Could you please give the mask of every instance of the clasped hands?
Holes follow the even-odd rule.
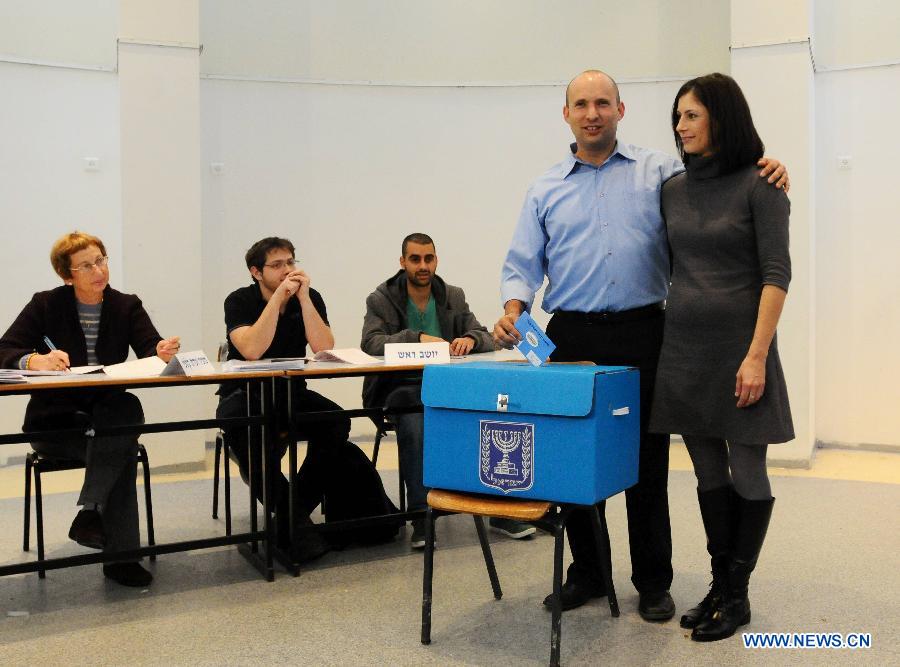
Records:
[[[471,338],[467,336],[463,336],[450,341],[450,352],[452,356],[464,356],[470,353],[474,347],[475,341]],[[419,342],[425,343],[430,342],[448,342],[443,339],[422,332],[419,337]]]
[[[274,295],[284,301],[295,295],[300,301],[309,296],[310,278],[304,271],[299,269],[287,274],[275,291]]]

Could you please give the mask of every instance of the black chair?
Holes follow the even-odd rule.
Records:
[[[550,645],[550,665],[560,665],[562,567],[564,543],[563,538],[566,520],[576,505],[521,499],[510,499],[437,489],[432,489],[427,495],[426,540],[424,563],[421,640],[423,644],[431,644],[432,589],[434,546],[434,524],[437,517],[464,512],[473,516],[494,596],[498,601],[502,595],[483,520],[484,516],[500,517],[528,523],[555,536],[553,576],[553,598]],[[612,617],[619,617],[619,610],[611,574],[611,563],[608,557],[609,541],[605,518],[593,507],[592,522]]]
[[[377,466],[381,439],[386,436],[388,432],[396,432],[396,425],[391,421],[389,417],[385,417],[379,421],[373,419],[376,424],[376,434],[374,444],[372,460],[373,466]],[[405,483],[402,468],[398,465],[399,503],[400,512],[406,512],[406,502]]]
[[[30,551],[30,524],[31,484],[32,474],[34,479],[35,510],[38,553],[38,561],[44,560],[44,540],[41,474],[52,472],[85,468],[85,464],[82,460],[42,456],[39,452],[31,451],[26,455],[25,474],[23,551]],[[143,474],[147,527],[148,543],[152,547],[155,543],[148,457],[145,447],[139,443],[136,464],[142,464]],[[39,570],[39,578],[45,578],[46,570]],[[150,555],[149,560],[156,561],[156,555]]]

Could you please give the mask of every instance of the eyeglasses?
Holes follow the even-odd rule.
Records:
[[[279,260],[263,265],[266,267],[271,268],[275,270],[280,270],[284,268],[284,267],[293,268],[296,266],[296,260],[292,258],[284,260]]]
[[[100,256],[93,263],[87,262],[81,264],[70,269],[71,271],[76,272],[83,271],[87,272],[94,269],[101,270],[108,265],[108,256]]]

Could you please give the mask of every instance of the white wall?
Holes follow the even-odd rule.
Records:
[[[891,445],[900,448],[900,392],[895,379],[900,375],[900,260],[900,212],[895,194],[900,176],[895,152],[900,143],[900,67],[888,67],[827,73],[817,76],[818,140],[817,264],[818,286],[817,312],[819,384],[817,438],[824,443]],[[851,170],[843,170],[838,167],[838,156],[851,156]]]
[[[900,142],[900,39],[900,4],[886,0],[816,0],[814,52],[816,64],[817,153],[816,276],[817,383],[816,436],[821,443],[900,450],[900,415],[895,377],[900,376],[900,354],[896,351],[900,333],[900,268],[896,253],[900,243],[900,214],[894,194],[900,174],[895,154]],[[850,170],[838,168],[839,156],[851,157]],[[894,63],[888,66],[872,66],[879,63]]]
[[[223,163],[222,176],[204,170],[204,240],[209,258],[203,283],[208,286],[203,346],[210,350],[224,337],[221,304],[228,291],[250,282],[242,255],[255,240],[267,235],[284,235],[293,239],[301,263],[325,298],[338,347],[358,346],[367,294],[398,269],[401,238],[415,230],[430,233],[437,243],[440,276],[464,288],[474,313],[488,327],[499,316],[499,272],[528,182],[566,154],[572,136],[561,115],[565,87],[465,88],[423,88],[304,85],[205,80],[202,89],[204,128],[204,163]],[[672,146],[666,113],[679,83],[623,85],[622,96],[628,108],[621,129],[623,139],[666,149]],[[344,405],[359,404],[359,382],[349,381],[338,391],[332,381],[318,385]]]
[[[121,131],[123,252],[129,261],[125,269],[125,289],[140,295],[162,337],[180,335],[184,351],[201,348],[202,272],[200,252],[201,222],[199,83],[199,8],[197,0],[122,0],[120,10],[119,76]],[[194,387],[175,390],[139,390],[147,421],[201,419],[213,413],[214,405],[209,387]],[[152,446],[154,467],[203,459],[205,439],[215,437],[202,431],[141,436],[144,442]]]
[[[221,303],[229,291],[249,281],[242,254],[253,241],[270,234],[290,236],[298,248],[298,257],[324,295],[338,346],[358,346],[366,296],[398,268],[400,240],[411,231],[425,231],[436,239],[442,277],[465,288],[472,310],[489,328],[499,313],[499,271],[528,182],[564,156],[572,135],[561,119],[565,83],[585,67],[603,67],[623,81],[622,91],[627,110],[620,134],[625,140],[667,150],[673,149],[666,115],[681,78],[728,66],[728,4],[711,1],[697,3],[688,11],[665,2],[645,1],[626,4],[583,0],[561,3],[504,0],[495,2],[372,2],[364,0],[270,2],[261,6],[209,0],[201,3],[201,70],[208,79],[201,88],[204,178],[204,347],[211,351],[224,337]],[[315,387],[346,406],[358,405],[361,380],[320,383]],[[359,419],[353,428],[369,430],[369,422]],[[212,173],[211,163],[224,165],[221,175]]]
[[[730,4],[711,0],[686,6],[665,2],[477,2],[271,1],[202,0],[199,27],[202,43],[200,98],[202,202],[201,242],[203,347],[212,354],[223,333],[221,302],[227,292],[248,280],[241,256],[251,241],[270,233],[290,235],[329,303],[339,345],[357,344],[365,294],[395,269],[399,238],[412,229],[430,231],[437,237],[442,275],[466,288],[475,313],[488,325],[498,313],[496,276],[527,182],[562,155],[570,134],[559,118],[563,83],[584,66],[601,66],[620,78],[627,110],[620,134],[626,140],[665,150],[673,148],[665,116],[680,80],[709,71],[729,69]],[[45,258],[53,238],[76,226],[101,234],[110,248],[113,285],[122,284],[122,210],[119,171],[119,92],[116,74],[15,64],[9,62],[55,63],[90,69],[115,69],[119,3],[113,0],[23,2],[0,0],[0,85],[3,91],[0,178],[4,231],[14,225],[5,249],[16,260],[0,265],[0,280],[17,288],[0,291],[0,322],[11,322],[31,292],[58,284]],[[900,371],[893,349],[900,330],[893,307],[900,271],[890,252],[896,244],[897,214],[887,198],[897,172],[888,147],[896,144],[898,67],[816,74],[817,207],[815,268],[820,280],[816,308],[816,438],[827,441],[900,445],[900,427],[888,378]],[[897,61],[900,6],[893,2],[817,0],[813,43],[819,70]],[[789,93],[753,109],[759,125],[778,127],[781,106],[792,104]],[[358,382],[329,383],[329,391],[348,406],[358,403]],[[12,428],[20,419],[22,407],[4,399],[0,428]],[[833,169],[837,154],[854,156],[851,172]],[[84,172],[82,157],[100,157],[100,172]],[[792,22],[785,19],[784,39],[795,38]],[[220,177],[210,173],[211,161],[225,164]],[[768,135],[769,152],[784,156]],[[786,358],[806,351],[782,349]]]
[[[116,39],[119,17],[119,0],[35,0],[0,0],[0,60],[46,63],[74,67],[114,71],[116,63]]]
[[[49,252],[52,243],[62,234],[77,228],[87,230],[103,238],[110,257],[111,283],[120,286],[122,277],[121,188],[118,145],[119,134],[118,80],[114,73],[40,67],[0,62],[0,87],[3,91],[0,119],[0,194],[4,260],[0,266],[0,326],[5,331],[34,292],[54,287],[62,283],[50,267]],[[0,431],[7,432],[20,428],[26,400],[6,398],[0,402]],[[27,445],[0,446],[0,464],[12,456],[22,456]],[[83,157],[99,157],[99,172],[85,172]]]
[[[900,63],[900,3],[892,0],[815,0],[814,33],[814,48],[817,70],[821,72],[834,68],[889,62]]]
[[[201,0],[201,40],[205,45],[201,66],[203,73],[236,76],[326,80],[415,82],[420,84],[498,81],[534,82],[567,80],[585,67],[606,67],[620,79],[661,75],[688,75],[728,67],[728,3],[717,0],[697,0],[688,6],[663,0],[634,0],[626,3],[609,0],[570,0],[551,2],[543,0],[425,0],[329,0],[270,0],[261,4],[239,0]]]

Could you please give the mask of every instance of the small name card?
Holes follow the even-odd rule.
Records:
[[[173,356],[163,370],[160,375],[165,376],[176,376],[180,375],[191,376],[207,375],[215,373],[215,370],[208,358],[202,350],[191,351],[179,353]]]
[[[556,349],[555,345],[527,312],[523,312],[514,324],[516,328],[521,334],[523,338],[516,347],[523,356],[534,366],[541,366],[547,361],[552,352]]]
[[[430,342],[428,343],[391,343],[385,344],[384,358],[387,365],[395,365],[444,364],[450,362],[449,342]]]

